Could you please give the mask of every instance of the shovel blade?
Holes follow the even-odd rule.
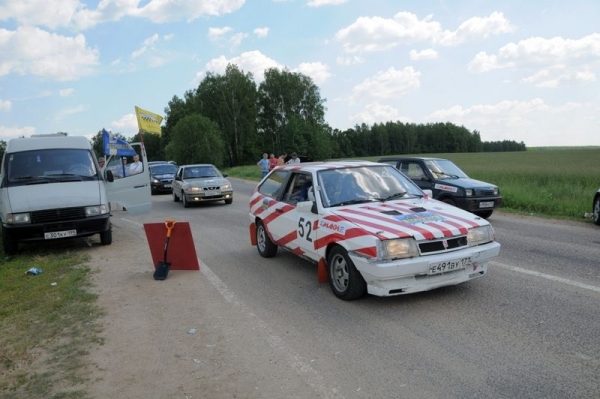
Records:
[[[156,266],[153,276],[154,280],[165,280],[167,277],[169,270],[170,267],[170,263],[166,262],[159,262]]]

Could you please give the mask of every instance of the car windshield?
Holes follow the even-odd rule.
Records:
[[[322,202],[325,207],[332,207],[360,203],[385,201],[408,197],[423,196],[423,192],[413,183],[392,166],[375,165],[366,166],[330,169],[317,172]]]
[[[196,178],[204,178],[217,177],[221,177],[220,173],[214,166],[208,165],[210,166],[199,166],[189,167],[185,168],[183,175],[183,179]]]
[[[455,178],[469,178],[458,166],[456,166],[453,162],[449,160],[428,160],[424,162],[428,168],[435,178],[440,179]]]
[[[84,149],[43,149],[37,150],[11,153],[6,158],[7,181],[9,185],[18,185],[41,184],[57,182],[64,182],[88,180],[98,180],[98,173],[91,152]]]
[[[151,172],[153,175],[170,174],[175,174],[177,169],[174,165],[164,163],[166,164],[152,165],[150,167]]]

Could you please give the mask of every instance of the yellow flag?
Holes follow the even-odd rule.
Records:
[[[163,117],[159,115],[136,106],[135,105],[135,109],[139,130],[141,131],[151,133],[161,134],[161,127],[160,127]]]

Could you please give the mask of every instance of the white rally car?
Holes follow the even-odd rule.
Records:
[[[250,200],[250,239],[262,257],[274,257],[279,246],[299,256],[317,262],[320,280],[328,279],[335,296],[347,300],[356,299],[368,293],[379,296],[388,296],[412,293],[460,283],[486,275],[487,269],[486,262],[499,254],[500,244],[495,241],[493,228],[486,220],[468,212],[433,199],[393,166],[365,161],[294,164],[276,168],[260,182]]]

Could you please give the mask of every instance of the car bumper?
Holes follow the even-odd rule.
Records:
[[[157,192],[171,192],[172,190],[172,184],[170,183],[151,183],[151,187],[152,191]]]
[[[472,212],[492,210],[501,206],[502,202],[502,197],[479,197],[475,198],[467,198],[457,199],[457,206],[462,209]]]
[[[4,229],[9,233],[11,238],[17,241],[39,241],[46,240],[45,233],[63,232],[75,230],[77,234],[63,238],[86,237],[98,233],[104,232],[110,229],[109,214],[100,216],[62,222],[45,223],[21,225],[11,225],[3,224]]]
[[[368,293],[378,296],[391,296],[426,291],[445,286],[455,285],[484,276],[487,272],[487,262],[492,258],[498,256],[500,249],[500,244],[495,242],[468,248],[457,251],[388,262],[373,262],[366,258],[352,254],[349,255],[356,267],[360,272],[367,284]],[[471,262],[466,268],[440,274],[428,275],[430,266],[444,261],[464,259],[462,258],[470,258]]]
[[[185,197],[188,202],[202,202],[217,201],[231,199],[233,198],[233,191],[224,191],[217,195],[206,195],[203,193],[194,193],[192,194],[184,193]]]

